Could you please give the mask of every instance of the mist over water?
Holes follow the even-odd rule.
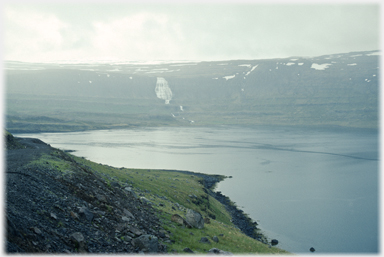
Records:
[[[278,247],[296,253],[309,253],[309,248],[314,247],[317,253],[378,253],[378,136],[377,131],[357,130],[292,128],[288,127],[230,127],[224,126],[208,128],[144,128],[124,130],[111,130],[63,133],[24,134],[14,136],[36,137],[55,147],[66,150],[75,150],[74,155],[82,156],[92,161],[118,167],[186,170],[210,174],[219,174],[231,176],[218,184],[217,190],[228,196],[257,222],[270,238],[279,239]]]

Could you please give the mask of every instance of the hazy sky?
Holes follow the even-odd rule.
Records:
[[[66,4],[8,3],[3,4],[4,51],[3,56],[5,60],[14,60],[40,62],[62,60],[120,60],[124,61],[145,60],[217,60],[274,58],[296,56],[314,56],[355,51],[378,50],[380,46],[379,20],[380,4],[373,2],[366,2],[349,4],[345,3],[307,4],[279,3],[265,4],[258,2],[225,2],[221,5],[217,2],[189,2],[182,4],[155,4],[155,2],[140,4],[133,2],[127,4],[119,3],[86,3],[70,1]]]

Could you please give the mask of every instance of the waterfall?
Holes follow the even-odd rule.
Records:
[[[165,79],[161,77],[157,77],[157,81],[155,91],[158,98],[165,100],[165,104],[169,104],[169,102],[172,98],[172,92],[168,85],[168,83]]]

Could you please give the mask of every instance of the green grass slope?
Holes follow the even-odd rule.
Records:
[[[202,185],[200,177],[190,173],[162,170],[156,170],[117,168],[106,165],[98,164],[82,158],[58,150],[48,154],[44,154],[38,159],[33,161],[33,165],[39,165],[43,168],[53,168],[64,172],[69,169],[74,165],[73,161],[78,165],[85,167],[96,175],[102,177],[112,189],[111,185],[115,182],[122,184],[129,185],[138,196],[147,199],[155,210],[161,221],[163,229],[170,232],[170,242],[167,244],[169,252],[174,252],[183,253],[183,249],[187,247],[196,253],[204,254],[211,248],[216,248],[236,254],[288,254],[290,253],[276,247],[272,247],[247,236],[232,224],[230,215],[223,205],[207,193],[207,189]],[[206,223],[203,229],[191,228],[187,228],[171,221],[171,216],[176,213],[185,218],[186,209],[188,208],[200,212],[203,216],[210,219],[210,224]],[[204,244],[199,242],[202,237],[207,237],[211,244]],[[211,239],[215,236],[219,237],[219,242],[216,242]],[[215,176],[220,179],[224,179],[224,176]]]

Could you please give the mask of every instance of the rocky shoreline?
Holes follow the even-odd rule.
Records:
[[[130,190],[130,185],[123,182],[109,181],[97,173],[89,166],[82,164],[60,150],[54,148],[38,139],[28,138],[15,138],[8,133],[6,141],[7,145],[6,188],[6,252],[12,253],[144,253],[149,251],[147,240],[154,242],[155,248],[150,251],[163,254],[167,252],[167,244],[173,245],[172,232],[162,228],[162,222],[157,215],[157,211],[145,201],[145,197],[140,197]],[[203,190],[223,204],[231,215],[233,224],[241,231],[248,236],[269,245],[265,237],[259,233],[255,223],[232,203],[229,198],[218,192],[213,192],[214,186],[226,177],[218,175],[210,175],[186,171],[166,170],[172,172],[185,173],[201,178],[200,183],[204,185]],[[135,192],[140,196],[144,193],[135,187]],[[53,159],[39,159],[45,155]]]
[[[125,190],[118,184],[109,185],[104,179],[94,173],[91,169],[76,162],[62,152],[37,139],[14,138],[8,134],[7,138],[6,195],[6,241],[4,250],[8,253],[139,253],[145,251],[141,244],[149,234],[155,240],[157,248],[153,251],[159,253],[167,253],[165,242],[169,242],[170,234],[161,228],[161,223],[152,207]],[[51,166],[47,163],[30,163],[45,154],[53,155],[69,164],[68,170],[62,170],[55,166]]]
[[[257,228],[258,223],[254,221],[249,217],[232,202],[229,197],[225,196],[219,191],[213,191],[215,185],[227,177],[220,175],[210,175],[206,174],[187,171],[175,170],[168,170],[166,171],[177,172],[192,175],[202,178],[201,183],[204,185],[206,193],[213,197],[221,203],[231,215],[232,219],[232,223],[240,229],[244,234],[261,242],[267,244],[269,244],[267,237],[263,235],[259,228]]]

